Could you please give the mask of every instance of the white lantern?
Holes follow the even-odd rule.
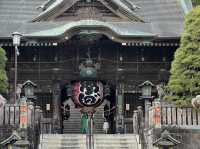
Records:
[[[15,46],[19,46],[20,44],[21,39],[22,35],[20,33],[16,32],[15,32],[12,34],[13,38],[13,45]]]

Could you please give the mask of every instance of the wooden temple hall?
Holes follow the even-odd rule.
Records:
[[[51,131],[63,133],[80,133],[81,114],[79,108],[71,101],[69,90],[74,81],[83,80],[89,76],[89,81],[94,80],[100,80],[105,87],[109,90],[109,95],[100,106],[94,117],[95,129],[96,133],[101,133],[105,119],[109,122],[110,126],[109,133],[115,133],[121,131],[127,133],[131,133],[133,128],[132,123],[133,112],[138,106],[142,106],[145,110],[145,103],[146,99],[142,97],[141,84],[147,80],[153,87],[152,92],[152,96],[157,96],[156,85],[166,83],[168,79],[170,66],[175,51],[179,46],[181,33],[183,30],[184,10],[181,4],[174,0],[68,0],[27,0],[23,1],[9,0],[0,0],[0,46],[6,50],[8,59],[6,68],[9,81],[9,91],[7,98],[10,103],[14,103],[15,55],[15,48],[12,42],[12,33],[17,32],[22,35],[17,58],[17,79],[18,89],[20,90],[22,84],[29,80],[38,86],[35,89],[35,98],[30,99],[36,104],[42,107],[45,123],[51,124]],[[21,96],[25,95],[22,87]]]

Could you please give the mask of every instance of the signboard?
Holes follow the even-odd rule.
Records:
[[[126,104],[126,111],[129,111],[130,109],[130,104]]]
[[[49,111],[50,111],[50,104],[46,104],[46,110]]]

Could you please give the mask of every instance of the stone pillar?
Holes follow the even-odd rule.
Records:
[[[123,83],[118,83],[117,92],[116,90],[117,105],[116,121],[116,129],[117,133],[124,133],[124,122],[123,107],[123,102],[124,94],[123,96],[124,91],[122,90],[124,89],[123,85],[124,87]]]
[[[28,107],[28,126],[32,128],[34,125],[34,103],[30,101],[28,103],[27,101]]]
[[[61,133],[61,122],[60,107],[61,106],[60,99],[60,94],[61,92],[60,85],[59,81],[54,81],[53,84],[53,131],[56,133]]]
[[[138,134],[138,112],[136,109],[133,114],[133,132],[134,134]]]
[[[41,114],[40,116],[41,112],[40,114],[41,108],[40,106],[35,106],[35,114],[34,121],[34,125],[38,125],[39,124],[41,119]]]
[[[144,125],[144,118],[142,106],[138,106],[137,108],[138,112],[138,124],[139,134],[142,134],[143,133]]]
[[[145,102],[145,128],[148,128],[149,126],[149,108],[151,107],[151,103],[148,101],[149,102]]]
[[[28,115],[29,111],[28,107],[29,108],[27,103],[27,99],[25,98],[21,98],[20,101],[20,126],[19,133],[21,137],[21,140],[19,140],[14,143],[14,147],[17,149],[29,149],[30,145],[30,142],[28,140]]]

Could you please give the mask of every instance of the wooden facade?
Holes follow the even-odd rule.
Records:
[[[18,31],[23,34],[21,45],[19,47],[20,54],[18,57],[18,84],[21,84],[28,80],[37,84],[36,94],[37,98],[33,102],[43,108],[44,116],[53,119],[53,123],[61,120],[60,107],[61,103],[66,97],[66,85],[79,78],[79,64],[87,59],[87,53],[89,53],[93,61],[100,63],[100,68],[98,71],[98,79],[108,83],[111,87],[112,93],[111,100],[111,106],[117,109],[112,116],[112,121],[118,121],[119,111],[118,98],[122,97],[121,107],[120,111],[124,118],[124,122],[127,132],[132,132],[132,126],[129,124],[134,111],[138,105],[144,106],[144,101],[140,100],[141,92],[138,85],[147,80],[152,81],[155,85],[168,81],[170,65],[175,51],[179,45],[180,34],[183,27],[183,13],[177,4],[175,0],[166,5],[162,3],[160,7],[167,7],[162,10],[172,10],[178,15],[174,15],[177,19],[166,13],[160,12],[161,9],[157,9],[157,2],[154,4],[147,4],[142,1],[137,2],[130,0],[75,0],[63,1],[51,0],[41,2],[33,5],[38,7],[38,9],[31,7],[29,12],[25,14],[32,14],[19,23],[19,19],[5,25],[5,21],[0,22],[1,26],[6,26],[6,30],[0,31],[0,45],[6,50],[8,58],[7,69],[6,67],[9,80],[9,100],[13,102],[14,69],[14,49],[10,35],[10,32]],[[29,2],[25,1],[24,6],[30,6]],[[156,95],[155,87],[152,94]],[[2,4],[7,6],[7,1]],[[145,11],[153,11],[151,14]],[[170,23],[166,24],[168,18]],[[23,96],[23,90],[21,95]]]

